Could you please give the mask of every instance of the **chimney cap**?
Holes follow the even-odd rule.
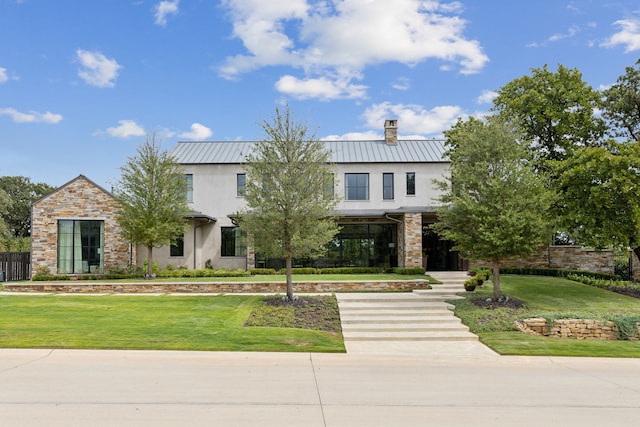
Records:
[[[385,122],[385,128],[392,127],[397,127],[397,124],[398,120],[396,119],[386,119]]]

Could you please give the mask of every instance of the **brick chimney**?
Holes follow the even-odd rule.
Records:
[[[387,145],[397,145],[397,125],[398,119],[389,119],[385,121],[384,127],[385,141]]]

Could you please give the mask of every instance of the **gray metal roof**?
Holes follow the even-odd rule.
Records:
[[[398,140],[397,145],[387,145],[384,140],[358,141],[324,141],[326,148],[332,152],[331,162],[336,163],[407,163],[430,162],[446,162],[444,140]],[[250,153],[255,141],[200,141],[198,142],[178,142],[171,151],[171,155],[181,164],[244,164],[245,156]]]

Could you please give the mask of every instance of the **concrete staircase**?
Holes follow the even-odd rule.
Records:
[[[466,272],[429,273],[443,284],[431,284],[432,289],[415,291],[411,293],[336,293],[339,306],[344,340],[348,347],[348,342],[371,341],[379,342],[400,341],[414,342],[433,341],[477,341],[478,337],[470,332],[452,312],[453,306],[445,301],[461,298],[455,294],[465,291],[462,284],[466,277]]]

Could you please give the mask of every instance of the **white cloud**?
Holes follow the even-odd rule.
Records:
[[[400,77],[394,81],[391,85],[394,89],[404,91],[408,90],[411,86],[410,81],[408,78],[404,77]]]
[[[286,2],[267,2],[259,0],[224,0],[223,5],[229,10],[233,25],[233,36],[241,40],[247,53],[227,57],[218,69],[221,76],[230,79],[262,67],[283,65],[300,68],[305,76],[294,81],[290,75],[281,78],[281,88],[300,91],[309,97],[319,83],[327,84],[324,80],[342,81],[341,85],[345,87],[344,79],[352,80],[362,79],[362,71],[369,66],[382,63],[397,62],[412,66],[432,58],[454,66],[464,75],[479,72],[489,62],[478,41],[465,38],[463,33],[467,22],[458,15],[462,9],[460,2],[444,3],[439,1],[409,0],[395,0],[392,5],[386,0],[352,0],[348,1],[294,0]],[[312,88],[301,88],[302,82],[310,84]]]
[[[8,81],[8,77],[6,73],[6,68],[4,68],[0,67],[0,84]]]
[[[640,50],[640,20],[628,19],[615,21],[613,24],[621,28],[621,30],[614,34],[601,44],[601,46],[608,47],[614,47],[618,45],[625,45],[625,53],[634,52],[632,51]]]
[[[110,136],[120,138],[125,138],[142,136],[146,135],[145,129],[132,120],[121,120],[117,122],[119,126],[107,128],[107,132]]]
[[[275,85],[276,89],[280,92],[294,97],[300,99],[317,98],[315,99],[326,100],[344,98],[360,98],[364,97],[367,87],[363,85],[352,84],[349,78],[336,78],[334,81],[327,77],[299,79],[293,76],[285,75],[278,80]]]
[[[157,4],[155,8],[155,24],[160,26],[165,27],[167,23],[167,16],[172,15],[177,15],[179,10],[179,0],[175,0],[173,1],[162,1]]]
[[[567,31],[567,33],[559,33],[555,34],[550,37],[549,37],[548,41],[553,42],[561,40],[565,38],[569,38],[573,37],[579,32],[579,28],[576,26],[571,26]]]
[[[101,52],[95,51],[89,51],[78,49],[76,53],[82,68],[78,70],[78,76],[82,78],[87,84],[98,87],[114,87],[115,81],[122,66],[117,63],[115,59],[110,59],[104,56]]]
[[[403,104],[392,104],[388,102],[384,102],[379,104],[375,104],[365,110],[364,116],[367,127],[377,129],[382,128],[386,119],[397,118],[398,122],[399,133],[409,132],[421,135],[438,135],[452,126],[459,117],[463,116],[463,112],[461,108],[457,106],[439,106],[428,110],[419,105]]]
[[[332,141],[347,140],[345,141],[354,140],[359,140],[363,141],[372,140],[379,140],[384,139],[384,135],[382,133],[373,131],[368,131],[366,132],[354,132],[346,133],[342,135],[329,135],[320,139],[327,141]]]
[[[477,105],[478,104],[491,104],[493,101],[498,95],[497,91],[484,90],[481,94],[476,100]]]
[[[62,115],[49,112],[42,113],[33,111],[30,111],[27,113],[20,112],[13,108],[0,108],[0,116],[5,115],[10,117],[16,123],[43,123],[54,124],[59,122],[63,119]]]
[[[213,134],[212,130],[203,125],[199,123],[193,123],[191,126],[191,132],[187,132],[179,134],[178,136],[185,139],[192,140],[199,140],[197,141],[205,140],[211,137]]]

